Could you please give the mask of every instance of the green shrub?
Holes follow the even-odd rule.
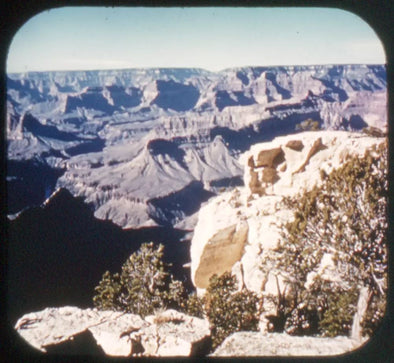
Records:
[[[314,335],[319,333],[318,324],[320,317],[321,310],[318,306],[320,302],[312,291],[304,288],[295,281],[285,287],[284,291],[280,291],[278,281],[277,279],[278,292],[277,296],[270,295],[265,298],[276,306],[276,310],[275,314],[266,316],[268,322],[267,329],[271,332],[285,332],[290,335]]]
[[[235,332],[240,331],[257,331],[260,313],[258,306],[259,300],[255,293],[245,289],[237,291],[237,284],[236,277],[227,272],[219,277],[215,275],[210,278],[209,286],[203,299],[205,312],[211,326],[212,345],[213,349],[220,345],[226,337]]]
[[[101,280],[95,290],[97,294],[93,299],[94,305],[102,310],[122,310],[118,302],[118,298],[120,293],[121,287],[120,277],[117,273],[112,276],[108,270],[103,275]]]
[[[378,295],[374,294],[371,299],[370,306],[367,311],[366,316],[362,323],[362,328],[365,335],[372,336],[373,332],[380,327],[386,308],[386,301]]]
[[[204,318],[204,299],[197,296],[197,294],[193,292],[189,295],[187,300],[186,303],[185,312],[186,314],[200,318]]]
[[[356,311],[357,296],[358,296],[357,290],[354,287],[348,291],[341,290],[337,291],[330,291],[329,295],[328,306],[324,309],[324,313],[320,322],[320,326],[321,332],[324,336],[333,337],[340,335],[348,335],[351,330],[354,315]]]
[[[157,309],[174,308],[183,309],[185,305],[186,297],[184,286],[180,281],[174,280],[172,275],[168,272],[170,265],[162,261],[164,246],[160,244],[157,248],[152,242],[143,244],[140,249],[129,257],[122,267],[121,274],[116,273],[112,275],[107,271],[104,274],[98,286],[95,288],[96,294],[93,299],[94,305],[100,309],[107,309],[121,311],[138,314],[142,316],[153,314]]]
[[[99,285],[95,288],[96,294],[93,299],[94,305],[101,310],[112,310],[138,314],[143,317],[154,313],[158,310],[172,308],[200,318],[208,318],[211,328],[213,350],[217,347],[226,337],[236,331],[248,330],[257,331],[260,313],[258,305],[259,301],[256,294],[245,289],[238,291],[236,277],[227,272],[219,277],[215,275],[211,277],[209,286],[203,298],[198,297],[194,292],[187,297],[182,282],[176,280],[167,272],[170,265],[162,261],[164,247],[160,244],[156,249],[152,243],[144,243],[139,250],[131,255],[122,267],[121,273],[112,274],[108,271],[104,273]]]

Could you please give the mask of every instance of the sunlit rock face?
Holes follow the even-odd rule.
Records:
[[[168,356],[172,357],[181,356],[205,355],[209,351],[210,345],[209,341],[210,335],[209,324],[207,320],[197,318],[169,309],[143,319],[138,315],[112,311],[99,311],[95,309],[81,309],[71,306],[56,308],[47,308],[41,311],[26,314],[17,321],[15,328],[25,341],[38,350],[49,353],[63,352],[80,354],[85,353],[93,353],[115,357],[148,356]],[[90,351],[86,352],[87,338],[89,338]]]
[[[198,268],[195,274],[195,283],[198,287],[206,288],[209,283],[209,278],[215,273],[219,275],[231,269],[235,262],[237,262],[242,256],[247,239],[248,229],[248,225],[245,223],[241,223],[220,230],[214,235],[212,237],[204,247],[200,260]]]
[[[210,352],[211,346],[209,324],[207,320],[189,316],[174,310],[168,310],[143,318],[138,315],[112,311],[99,311],[95,309],[82,309],[71,306],[66,306],[55,308],[47,308],[43,310],[23,315],[17,322],[15,326],[16,332],[22,337],[24,342],[37,350],[37,354],[41,352],[43,359],[54,354],[86,356],[90,356],[94,359],[114,359],[122,357],[137,358],[156,357],[204,357]],[[359,347],[364,341],[359,341],[343,336],[332,338],[313,337],[307,336],[302,337],[276,333],[266,334],[259,332],[242,331],[231,334],[222,343],[210,356],[219,357],[286,356],[327,356],[341,354],[351,351]]]
[[[268,252],[276,247],[281,239],[281,227],[293,218],[293,213],[283,207],[282,199],[287,196],[293,196],[320,183],[322,170],[327,174],[341,166],[348,155],[364,155],[365,151],[380,143],[384,142],[384,138],[375,137],[340,131],[318,131],[290,135],[276,138],[270,142],[253,145],[246,153],[242,154],[239,160],[244,167],[244,187],[239,187],[212,199],[200,209],[191,247],[191,271],[194,284],[202,293],[207,286],[207,280],[214,274],[221,274],[225,271],[232,271],[241,283],[249,289],[259,293],[276,295],[279,287],[283,292],[283,280],[278,279],[267,269],[262,269],[264,258]],[[242,240],[242,247],[235,252],[234,235],[236,228],[245,232],[245,240]],[[326,255],[322,260],[321,271],[328,271],[332,263],[331,256]],[[267,179],[266,171],[275,176]]]
[[[10,190],[16,195],[25,195],[11,211],[15,213],[26,207],[39,204],[36,197],[26,193],[30,176],[23,172],[23,161],[37,164],[37,170],[50,167],[56,171],[56,182],[44,178],[36,188],[45,191],[37,198],[42,202],[57,188],[66,188],[75,196],[85,197],[99,219],[108,219],[125,228],[145,227],[161,225],[190,229],[194,228],[196,211],[212,195],[239,185],[243,170],[237,158],[254,144],[271,140],[277,136],[297,132],[297,126],[309,119],[315,120],[320,128],[328,130],[362,130],[366,125],[386,129],[386,74],[384,65],[320,65],[315,66],[259,67],[234,68],[215,73],[197,69],[142,69],[9,74],[7,78],[7,156],[19,170],[13,169],[7,180]],[[252,180],[256,193],[262,193],[265,187],[256,182],[261,179],[269,184],[278,178],[277,165],[268,165],[260,176],[253,174]],[[168,201],[169,208],[163,208],[163,201]],[[10,202],[16,199],[11,194]]]

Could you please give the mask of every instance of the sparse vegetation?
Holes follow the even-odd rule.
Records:
[[[276,270],[284,272],[289,287],[286,298],[279,302],[284,307],[278,311],[287,310],[283,317],[286,321],[287,332],[297,334],[304,334],[306,330],[299,327],[312,325],[312,318],[305,322],[305,307],[315,311],[318,321],[318,328],[320,333],[327,336],[344,335],[352,331],[352,337],[359,337],[363,327],[363,334],[370,334],[372,325],[376,326],[383,315],[387,288],[387,256],[386,243],[388,222],[386,213],[387,203],[387,144],[383,144],[365,153],[364,157],[348,156],[343,166],[329,174],[321,173],[323,181],[322,185],[300,195],[285,200],[286,206],[294,210],[294,220],[284,226],[283,239],[273,256],[269,257],[270,262],[274,264]],[[330,256],[336,276],[324,277],[319,274],[319,269],[323,256]],[[312,272],[315,276],[313,283],[307,289],[306,282]]]
[[[369,136],[376,137],[384,137],[387,135],[383,131],[376,127],[369,126],[362,129],[362,132]]]
[[[227,272],[219,277],[215,275],[211,277],[209,286],[204,297],[200,298],[194,292],[187,297],[182,282],[175,280],[167,271],[169,265],[162,261],[164,247],[160,244],[156,249],[152,243],[146,243],[141,246],[140,250],[132,254],[123,266],[120,274],[116,273],[105,272],[99,284],[95,289],[96,295],[93,299],[95,306],[103,310],[113,310],[134,313],[144,316],[156,313],[167,308],[172,308],[200,318],[206,317],[210,322],[212,334],[212,345],[215,349],[226,337],[234,332],[244,330],[257,330],[259,318],[258,299],[256,294],[246,289],[238,291],[236,277]]]
[[[277,305],[276,315],[267,317],[270,324],[269,330],[296,335],[321,335],[325,336],[350,335],[357,338],[361,335],[370,335],[379,324],[384,313],[387,288],[387,181],[387,144],[383,143],[366,152],[363,157],[346,155],[342,166],[329,174],[321,172],[322,183],[311,190],[283,200],[283,205],[294,211],[294,219],[283,226],[282,240],[278,247],[267,256],[265,267],[285,277],[286,287],[283,292],[278,289],[278,296],[265,297]],[[182,282],[175,280],[169,272],[170,265],[163,262],[164,245],[155,247],[153,243],[146,243],[124,263],[120,273],[105,272],[96,290],[94,304],[99,308],[135,313],[145,316],[168,308],[172,308],[200,318],[207,318],[211,327],[212,349],[218,347],[228,335],[238,331],[257,331],[262,303],[255,293],[243,288],[239,290],[236,277],[227,272],[220,276],[215,275],[211,277],[204,297],[199,297],[194,293],[187,295]]]

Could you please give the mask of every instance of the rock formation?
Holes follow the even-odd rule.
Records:
[[[226,270],[235,273],[242,286],[264,295],[277,295],[278,290],[283,291],[284,285],[282,276],[277,276],[270,272],[270,268],[262,263],[269,252],[276,247],[281,238],[281,226],[293,217],[293,213],[284,207],[281,201],[285,196],[294,196],[304,190],[308,190],[321,181],[321,173],[328,174],[343,163],[347,155],[362,155],[374,145],[382,143],[384,139],[346,132],[333,131],[331,132],[309,132],[279,137],[270,142],[253,145],[250,150],[240,157],[240,163],[244,165],[244,177],[245,187],[239,187],[212,199],[201,208],[191,247],[191,267],[192,279],[201,294],[206,286],[206,281],[214,274],[221,274]],[[232,230],[242,227],[246,233],[241,254],[235,254],[232,249],[222,247],[232,243]],[[321,266],[320,270],[325,272],[329,267],[330,255],[321,260],[327,262],[328,266]],[[272,306],[265,302],[265,314],[269,314]],[[211,243],[221,236],[220,244]],[[214,261],[214,263],[207,265],[206,261]]]
[[[67,306],[59,308],[50,308],[37,312],[27,314],[20,318],[15,326],[16,331],[33,347],[44,353],[51,354],[69,354],[117,357],[190,357],[197,356],[202,357],[209,354],[211,347],[210,333],[208,321],[180,313],[174,310],[167,310],[148,317],[144,319],[137,315],[111,311],[99,311],[95,309],[80,309],[76,307]],[[247,356],[312,356],[341,354],[351,351],[359,346],[360,342],[344,337],[329,338],[307,337],[293,337],[286,334],[254,332],[235,332],[227,338],[210,356],[230,356],[234,357]]]
[[[313,127],[329,130],[360,130],[368,125],[383,130],[387,127],[386,105],[387,101],[385,65],[318,65],[314,66],[250,67],[229,69],[219,72],[210,72],[199,69],[144,69],[24,73],[7,75],[7,159],[13,163],[13,168],[8,169],[7,181],[9,193],[10,215],[29,207],[40,204],[57,188],[66,188],[75,196],[81,196],[93,209],[97,218],[110,220],[124,228],[134,228],[169,225],[185,229],[193,229],[195,225],[195,213],[210,193],[217,193],[218,189],[234,187],[243,172],[236,158],[254,144],[282,135]],[[280,160],[281,151],[274,147],[256,160],[256,167],[276,168]],[[264,194],[266,187],[277,181],[278,176],[274,169],[266,169],[263,173],[264,185],[253,186],[258,194]],[[49,169],[51,178],[34,178],[43,168]]]
[[[248,232],[248,225],[245,223],[240,223],[221,230],[212,237],[205,246],[200,261],[200,263],[195,275],[195,282],[197,286],[205,288],[208,287],[209,279],[214,272],[220,275],[231,269],[235,262],[241,258],[243,254]]]
[[[174,310],[163,311],[154,316],[148,316],[144,319],[137,315],[111,311],[99,311],[95,309],[80,309],[76,307],[67,306],[59,308],[48,308],[38,312],[27,314],[20,318],[14,328],[29,344],[43,352],[52,351],[54,346],[71,342],[82,334],[89,332],[106,355],[113,356],[175,356],[206,355],[210,346],[210,333],[208,321],[180,313]]]

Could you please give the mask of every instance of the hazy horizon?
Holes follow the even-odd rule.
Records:
[[[51,73],[74,72],[103,72],[135,70],[152,70],[156,69],[161,70],[171,70],[192,69],[201,70],[212,73],[219,73],[225,71],[229,69],[248,68],[270,68],[303,67],[326,66],[343,66],[352,65],[356,66],[360,65],[373,66],[378,65],[376,66],[387,65],[384,63],[329,63],[326,64],[322,63],[320,64],[288,64],[284,65],[280,64],[274,65],[250,65],[231,67],[226,68],[217,70],[209,70],[205,68],[197,67],[155,67],[137,67],[113,68],[91,69],[73,69],[69,70],[65,69],[57,69],[46,71],[47,70],[34,71],[12,72],[7,72],[7,74],[15,74],[38,73]]]

